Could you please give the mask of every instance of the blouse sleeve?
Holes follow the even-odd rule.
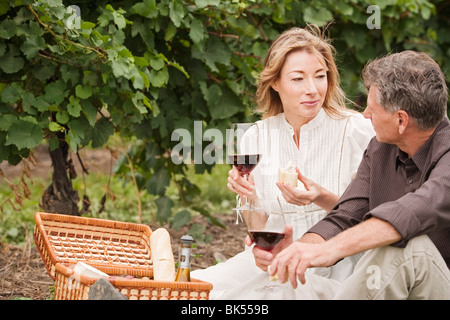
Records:
[[[310,228],[308,232],[317,233],[327,240],[339,233],[360,222],[364,219],[364,215],[369,211],[369,194],[370,184],[369,186],[370,164],[371,160],[369,151],[372,144],[368,144],[368,149],[364,151],[362,160],[357,171],[356,177],[344,193],[336,206],[326,217],[311,228]]]
[[[355,176],[362,159],[364,153],[370,141],[374,137],[375,133],[370,120],[365,118],[359,113],[353,114],[349,117],[343,140],[342,149],[342,155],[340,163],[339,190],[339,196],[343,193]]]

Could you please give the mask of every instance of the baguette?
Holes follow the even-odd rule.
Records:
[[[171,243],[171,239],[169,234],[166,229],[160,228],[153,232],[150,238],[150,246],[152,255],[153,265],[153,276],[155,281],[175,281],[175,266]]]

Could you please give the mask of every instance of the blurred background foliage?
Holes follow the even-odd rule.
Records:
[[[212,142],[207,129],[219,129],[223,134],[232,122],[254,121],[258,116],[254,115],[256,82],[265,54],[274,38],[289,27],[313,24],[324,27],[336,50],[342,86],[349,97],[364,109],[365,93],[361,84],[360,73],[365,63],[387,53],[409,49],[427,52],[436,60],[450,80],[450,1],[404,0],[346,0],[342,1],[318,0],[297,1],[291,0],[128,0],[118,1],[96,0],[13,0],[0,2],[0,159],[15,165],[27,158],[35,147],[45,142],[53,152],[66,145],[74,154],[84,148],[100,148],[111,145],[111,137],[121,137],[123,151],[114,166],[114,180],[119,186],[116,193],[131,191],[139,205],[128,209],[128,217],[120,216],[122,220],[169,222],[177,226],[187,223],[194,214],[201,214],[214,224],[222,225],[212,214],[232,207],[233,195],[225,188],[228,165],[207,164],[194,156],[194,152],[186,156],[191,160],[176,164],[171,159],[171,149],[180,142],[171,135],[177,129],[187,129],[191,139],[182,143],[192,149],[207,150]],[[108,194],[99,187],[101,179],[97,177],[87,189],[96,191],[90,197],[91,209],[81,210],[76,214],[93,214],[96,202],[104,201]],[[11,215],[14,210],[7,199],[22,191],[9,191],[2,205],[2,213]],[[87,188],[77,186],[76,178],[68,176],[76,192]],[[201,123],[201,130],[194,130],[194,122]],[[72,4],[79,8],[78,14],[70,8]],[[219,206],[205,205],[207,199]],[[17,233],[9,227],[9,234]]]

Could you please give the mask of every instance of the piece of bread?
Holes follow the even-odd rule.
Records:
[[[150,245],[152,257],[153,264],[153,268],[154,280],[159,281],[175,281],[175,266],[171,243],[171,239],[169,234],[166,229],[160,228],[153,232],[150,238]]]
[[[277,282],[279,281],[279,278],[278,273],[274,273],[276,274],[270,275],[269,276],[270,281]],[[286,265],[285,278],[285,282],[288,281],[289,273],[288,267]],[[269,264],[268,269],[269,274],[270,272],[270,267],[271,267]]]
[[[289,167],[283,168],[279,168],[279,171],[278,182],[289,184],[293,188],[297,187],[297,181],[298,176],[295,170],[295,167],[292,166],[291,161],[288,166]]]

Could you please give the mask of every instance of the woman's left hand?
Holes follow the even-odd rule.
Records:
[[[304,186],[306,190],[303,191],[296,188],[294,188],[287,184],[277,182],[278,187],[282,193],[282,195],[287,202],[296,205],[301,206],[308,205],[314,203],[322,208],[328,212],[330,212],[339,200],[339,196],[329,191],[323,187],[312,180],[307,178],[301,174],[300,170],[296,167],[296,171],[298,175],[298,179]]]
[[[288,184],[277,182],[277,185],[281,192],[284,198],[287,202],[292,204],[301,206],[310,204],[316,201],[319,196],[320,196],[322,187],[313,181],[303,176],[298,168],[295,169],[298,175],[298,179],[304,186],[306,190],[304,191],[294,188]]]

